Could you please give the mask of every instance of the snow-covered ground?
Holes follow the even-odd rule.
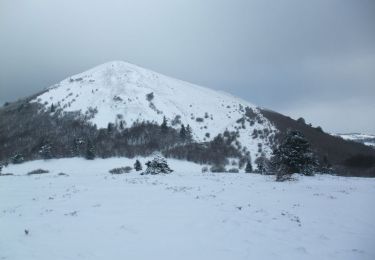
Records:
[[[276,183],[271,176],[240,173],[201,173],[202,166],[187,162],[169,160],[171,167],[175,172],[169,175],[153,176],[142,176],[135,172],[121,175],[110,175],[107,170],[121,166],[132,166],[135,160],[123,158],[99,159],[91,161],[76,158],[45,161],[34,161],[18,165],[9,165],[2,173],[12,172],[15,176],[0,176],[0,259],[145,259],[226,259],[341,259],[375,259],[375,210],[373,202],[375,195],[375,179],[365,178],[350,178],[331,176],[298,177],[296,181]],[[51,173],[28,176],[27,172],[38,168],[47,169]],[[61,171],[69,176],[58,175]],[[147,159],[141,158],[142,164]],[[30,232],[26,236],[25,229]]]

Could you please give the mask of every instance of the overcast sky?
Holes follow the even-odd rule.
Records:
[[[69,76],[111,60],[123,60],[183,80],[232,93],[260,106],[275,110],[296,118],[301,116],[314,125],[320,125],[325,130],[333,132],[360,132],[375,133],[375,0],[285,0],[281,1],[219,0],[104,0],[100,1],[92,0],[0,0],[0,102],[11,101],[32,94]]]

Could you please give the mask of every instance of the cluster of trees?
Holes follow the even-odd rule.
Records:
[[[124,129],[111,124],[105,129],[98,129],[79,113],[62,113],[57,112],[53,114],[43,112],[38,103],[26,103],[8,105],[0,114],[3,120],[0,121],[0,160],[19,164],[25,160],[44,158],[43,159],[80,156],[90,160],[96,157],[124,156],[133,157],[138,155],[147,156],[158,150],[165,156],[192,161],[199,163],[206,163],[214,165],[218,169],[228,164],[228,158],[237,158],[239,162],[239,169],[245,166],[245,172],[254,172],[250,159],[250,155],[235,145],[239,133],[226,131],[208,142],[198,143],[193,141],[193,134],[190,126],[182,124],[180,129],[171,128],[165,116],[161,125],[151,122],[137,122],[130,127]],[[263,155],[256,159],[257,171],[261,173],[276,174],[278,180],[282,180],[291,174],[296,172],[308,175],[312,174],[317,165],[317,161],[306,138],[299,131],[288,131],[278,147],[274,149],[272,157],[268,159]],[[368,162],[373,163],[371,159],[362,157],[346,162],[350,164]],[[151,161],[147,168],[154,167],[156,163],[163,164],[161,160]],[[138,171],[142,170],[142,166],[138,160],[133,167]],[[247,111],[250,117],[254,117],[251,111]]]
[[[236,148],[232,144],[236,138],[235,134],[227,132],[214,138],[211,142],[201,143],[194,142],[191,126],[182,124],[179,129],[172,128],[165,117],[160,125],[154,122],[138,122],[127,128],[123,129],[111,123],[104,129],[99,129],[94,125],[90,124],[87,117],[77,112],[62,113],[58,109],[53,115],[48,111],[44,113],[40,104],[36,103],[21,102],[8,105],[5,109],[0,110],[1,119],[0,124],[0,161],[15,163],[36,159],[46,159],[68,157],[83,157],[89,159],[93,159],[97,157],[104,158],[114,156],[125,156],[131,158],[137,156],[148,156],[157,150],[166,156],[204,163],[221,164],[226,162],[226,158],[231,157],[242,158],[242,152]]]
[[[178,159],[184,159],[198,163],[203,164],[213,164],[217,166],[221,166],[225,165],[229,163],[228,158],[238,158],[240,162],[240,168],[244,165],[248,159],[248,154],[244,154],[243,151],[234,145],[237,140],[238,133],[234,132],[225,131],[224,134],[220,134],[214,137],[212,141],[199,143],[195,142],[187,142],[176,145],[170,148],[163,151],[163,154],[168,157],[172,157]]]

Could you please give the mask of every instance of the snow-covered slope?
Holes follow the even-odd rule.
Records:
[[[344,139],[344,140],[348,140],[357,142],[362,143],[368,146],[371,146],[375,148],[375,135],[366,134],[354,133],[348,133],[346,134],[335,134],[335,136],[338,136]]]
[[[163,176],[142,176],[135,172],[123,175],[110,175],[107,170],[122,166],[132,166],[135,159],[122,158],[98,159],[90,161],[79,158],[29,162],[4,168],[3,173],[13,172],[15,176],[0,176],[0,259],[18,260],[71,259],[136,259],[140,260],[159,259],[185,259],[244,260],[252,259],[309,260],[354,259],[369,260],[375,259],[374,240],[375,236],[373,199],[375,195],[375,178],[349,178],[325,175],[310,177],[299,176],[297,181],[279,183],[274,181],[274,177],[254,174],[210,173],[201,174],[201,166],[186,161],[168,160],[175,173]],[[39,168],[50,170],[47,174],[29,176],[25,173]],[[148,158],[139,158],[143,164]],[[30,232],[27,236],[24,232],[25,228]],[[60,171],[69,175],[59,175]]]
[[[92,111],[96,111],[90,121],[99,128],[106,128],[109,122],[119,124],[122,119],[124,127],[129,127],[136,121],[155,121],[161,124],[164,115],[173,127],[178,128],[183,124],[189,124],[192,128],[195,140],[200,141],[207,141],[226,130],[239,132],[241,144],[246,147],[254,156],[258,151],[258,146],[262,145],[264,153],[270,153],[269,140],[276,131],[272,124],[261,114],[255,105],[226,93],[213,90],[195,85],[159,74],[122,61],[115,61],[104,64],[82,73],[66,79],[48,89],[48,91],[37,97],[33,102],[38,102],[45,105],[46,109],[53,105],[65,111],[79,111],[83,114],[90,115]],[[256,118],[253,122],[246,121],[242,124],[236,121],[244,117],[246,108],[252,109]],[[260,136],[252,138],[253,129],[262,130],[266,129],[269,136],[265,138]]]

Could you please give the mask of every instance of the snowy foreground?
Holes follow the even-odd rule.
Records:
[[[170,175],[156,176],[141,176],[136,172],[120,175],[110,175],[107,170],[122,166],[132,166],[135,160],[119,158],[101,160],[66,159],[30,162],[19,165],[9,165],[2,173],[12,172],[15,176],[0,176],[0,259],[164,259],[226,259],[362,259],[375,259],[375,208],[373,203],[375,196],[375,179],[334,177],[330,176],[300,177],[295,182],[275,183],[272,177],[241,173],[201,173],[201,166],[192,163],[170,160],[170,167],[176,171]],[[48,174],[27,176],[27,172],[40,168],[50,170]],[[69,176],[58,175],[61,171]],[[24,229],[30,231],[27,236]],[[147,159],[141,158],[142,164]]]

